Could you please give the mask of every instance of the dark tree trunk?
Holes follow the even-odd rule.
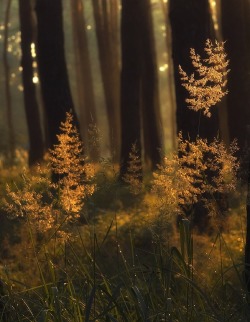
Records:
[[[15,137],[13,123],[11,94],[10,85],[10,70],[9,65],[7,53],[8,54],[7,48],[8,46],[8,32],[9,28],[8,26],[9,22],[11,5],[12,1],[8,0],[6,7],[6,10],[4,20],[4,33],[3,54],[3,64],[4,68],[5,86],[6,111],[7,120],[8,132],[8,151],[9,149],[8,157],[12,163],[13,159],[14,161],[15,153]]]
[[[140,79],[140,74],[141,70],[139,62],[141,60],[139,46],[140,29],[139,24],[140,24],[137,10],[135,10],[135,4],[134,0],[123,0],[122,3],[121,26],[121,48],[122,60],[121,83],[121,158],[120,177],[122,178],[127,172],[129,157],[130,152],[133,144],[136,144],[139,153],[141,158],[141,126],[140,103],[140,92],[141,88]]]
[[[194,48],[196,52],[202,55],[204,51],[205,40],[214,38],[210,9],[208,0],[170,0],[169,7],[169,11],[172,33],[172,53],[174,68],[176,99],[177,111],[176,115],[177,127],[177,132],[182,131],[183,137],[185,139],[195,140],[198,135],[211,141],[218,133],[219,128],[218,113],[215,108],[212,109],[212,118],[206,118],[200,112],[198,113],[187,108],[185,100],[187,97],[187,93],[181,84],[181,81],[179,73],[179,65],[189,74],[193,73],[193,69],[190,58],[190,48]]]
[[[97,125],[96,110],[93,83],[91,68],[90,56],[88,46],[88,42],[87,37],[85,20],[84,15],[84,9],[83,5],[82,0],[71,0],[72,18],[73,34],[75,55],[75,59],[77,82],[76,86],[77,86],[78,101],[80,110],[80,120],[84,145],[89,155],[92,160],[99,160],[99,146],[91,146],[92,139],[91,134],[89,130],[89,125]]]
[[[161,157],[160,149],[162,145],[162,139],[160,129],[160,108],[158,86],[158,76],[156,58],[155,46],[151,8],[151,2],[148,0],[138,1],[138,15],[141,14],[140,27],[140,55],[142,62],[141,72],[142,90],[141,97],[142,95],[142,111],[144,142],[144,148],[145,158],[147,162],[151,163],[151,167],[154,168],[160,163]]]
[[[150,1],[146,0],[135,1],[129,0],[123,0],[122,5],[121,38],[122,46],[122,63],[121,86],[121,127],[122,131],[121,142],[121,178],[127,171],[129,156],[133,144],[136,143],[140,154],[143,146],[146,161],[150,162],[152,167],[155,167],[160,161],[161,136],[160,131],[160,112],[158,90],[158,85],[156,59]]]
[[[19,0],[19,15],[20,19],[21,41],[22,57],[21,61],[22,71],[22,76],[24,91],[24,102],[28,131],[30,148],[29,146],[29,165],[31,166],[35,164],[40,161],[43,157],[44,148],[43,143],[43,138],[41,126],[40,121],[39,108],[36,96],[36,91],[35,86],[32,80],[33,76],[33,70],[32,63],[33,61],[31,53],[31,43],[34,42],[33,31],[32,16],[31,5],[30,0],[22,1],[24,0]]]
[[[120,141],[120,124],[119,101],[120,94],[119,93],[120,88],[119,79],[119,52],[118,27],[119,29],[118,20],[118,0],[92,0],[93,5],[97,39],[101,72],[108,120],[111,151],[115,161],[119,161]]]
[[[49,144],[50,147],[57,143],[57,138],[56,136],[59,132],[60,125],[62,121],[65,121],[65,113],[71,111],[74,117],[75,125],[79,128],[71,94],[70,89],[64,51],[63,17],[62,14],[62,0],[37,0],[36,3],[37,25],[37,55],[39,72],[42,94],[44,103],[45,113],[47,119]]]
[[[230,137],[231,140],[237,138],[239,146],[241,150],[240,153],[242,153],[245,146],[246,130],[246,126],[250,124],[250,2],[246,0],[221,0],[222,28],[223,39],[226,41],[225,48],[230,62],[229,66],[230,70],[228,77],[228,89],[229,91],[227,99],[228,109],[228,117]]]

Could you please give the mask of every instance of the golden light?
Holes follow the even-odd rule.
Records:
[[[215,31],[216,30],[220,29],[219,28],[217,14],[217,5],[216,0],[209,0],[210,5],[212,13],[212,17],[214,24]]]
[[[35,43],[31,43],[31,54],[34,59],[36,56],[36,52]]]
[[[165,64],[159,67],[159,71],[162,72],[166,71],[168,68],[168,64]]]
[[[23,92],[24,89],[22,85],[18,85],[18,90],[22,92]]]
[[[21,41],[21,32],[19,32],[21,31],[17,32],[15,37],[15,41],[18,45]]]
[[[39,81],[38,75],[36,74],[35,74],[32,79],[32,82],[35,84],[37,84]]]
[[[216,6],[216,1],[212,0],[211,2],[211,6],[214,7]]]
[[[92,26],[91,25],[87,25],[87,30],[91,30],[92,28]]]

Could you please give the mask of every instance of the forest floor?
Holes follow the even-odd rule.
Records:
[[[1,215],[1,258],[0,262],[1,290],[0,314],[3,321],[162,321],[249,321],[250,313],[244,277],[245,211],[245,197],[243,187],[229,197],[228,210],[219,229],[218,222],[210,218],[210,228],[200,233],[192,224],[191,219],[180,220],[178,225],[176,216],[159,218],[155,207],[154,197],[146,185],[140,195],[134,196],[129,190],[118,183],[116,170],[110,168],[104,175],[99,170],[98,189],[88,200],[77,223],[70,225],[70,238],[63,239],[50,232],[44,235],[36,231],[25,218],[10,217],[5,211],[6,183],[15,188],[23,179],[24,168],[18,166],[10,168],[2,168],[1,175],[2,208]]]

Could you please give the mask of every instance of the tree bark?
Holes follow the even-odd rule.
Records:
[[[33,32],[32,16],[31,5],[30,0],[22,1],[24,0],[19,0],[19,16],[20,20],[21,40],[22,57],[21,60],[22,72],[22,76],[24,92],[24,104],[25,108],[28,131],[29,141],[29,165],[31,166],[39,162],[43,157],[44,147],[43,142],[43,138],[40,120],[39,108],[36,96],[36,89],[34,84],[32,80],[33,76],[33,69],[32,64],[33,60],[31,52],[31,45],[34,41]]]
[[[152,20],[151,11],[151,5],[149,0],[131,1],[133,0],[122,0],[122,7],[121,35],[122,47],[122,62],[121,85],[121,127],[122,131],[121,140],[121,160],[120,177],[124,176],[128,169],[129,154],[134,143],[136,143],[141,158],[142,148],[144,151],[144,159],[154,168],[160,161],[161,157],[160,108],[159,103],[158,82]]]
[[[4,69],[5,83],[5,87],[6,109],[7,122],[8,130],[8,157],[11,163],[14,159],[15,155],[15,136],[13,122],[12,102],[11,98],[10,79],[10,71],[8,59],[8,26],[10,17],[10,13],[12,0],[8,0],[6,7],[6,10],[4,20],[4,33],[3,54],[3,63]]]
[[[70,89],[66,64],[64,49],[63,18],[62,13],[62,0],[37,0],[36,3],[37,25],[37,53],[38,67],[46,117],[48,126],[48,131],[49,147],[53,147],[53,145],[57,143],[57,135],[60,130],[60,125],[63,120],[65,122],[66,112],[71,112],[74,117],[74,122],[79,130],[79,126],[74,107]]]
[[[148,0],[139,1],[138,14],[141,14],[140,29],[140,55],[142,62],[141,72],[142,90],[141,97],[142,95],[142,111],[144,142],[144,153],[145,159],[151,166],[151,168],[155,168],[157,164],[159,164],[161,160],[161,153],[160,149],[162,146],[162,134],[160,131],[161,126],[160,121],[161,117],[158,87],[158,75],[156,59],[155,44],[153,28],[153,22],[151,8],[151,2]]]
[[[97,146],[90,146],[93,139],[89,130],[90,125],[97,125],[96,109],[94,95],[93,81],[92,77],[90,57],[86,30],[86,25],[84,15],[84,9],[82,0],[71,0],[73,34],[75,57],[75,62],[77,82],[76,86],[77,86],[78,101],[80,109],[80,120],[83,140],[88,154],[92,160],[99,160],[99,146],[97,141]]]
[[[140,103],[140,92],[141,88],[140,77],[141,68],[139,63],[140,59],[140,49],[138,44],[140,35],[139,19],[137,10],[135,10],[135,4],[134,0],[123,0],[122,3],[121,26],[121,50],[122,60],[121,83],[121,153],[120,176],[121,180],[127,172],[129,157],[130,152],[133,144],[136,144],[139,153],[138,157],[141,158],[141,126]]]
[[[230,70],[228,77],[228,88],[229,92],[227,97],[230,140],[237,139],[241,155],[245,147],[246,141],[246,128],[250,123],[250,71],[250,3],[246,0],[221,0],[222,28],[223,39],[226,41],[225,48],[230,62],[229,66]]]
[[[108,119],[110,144],[111,148],[111,153],[115,161],[119,161],[120,141],[120,119],[119,106],[120,88],[119,58],[118,21],[118,0],[92,0],[96,30],[100,64],[106,106]]]

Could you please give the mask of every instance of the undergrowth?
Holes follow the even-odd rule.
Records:
[[[135,144],[131,149],[128,172],[120,183],[117,166],[105,160],[95,163],[89,161],[83,153],[83,147],[78,134],[72,123],[72,116],[68,113],[58,136],[58,144],[50,151],[42,164],[25,171],[22,164],[12,169],[13,178],[7,178],[7,171],[2,169],[3,182],[9,181],[1,202],[1,219],[3,223],[1,238],[0,295],[0,321],[7,321],[142,321],[220,321],[250,321],[249,299],[245,288],[243,254],[245,233],[244,194],[238,194],[235,189],[243,191],[236,179],[239,164],[235,156],[237,146],[234,141],[228,148],[217,137],[211,144],[198,136],[195,142],[185,141],[179,133],[178,151],[164,157],[162,163],[149,179],[142,181],[140,175],[141,165]],[[208,58],[203,60],[191,49],[191,58],[198,77],[188,75],[180,68],[183,85],[189,93],[188,103],[193,110],[203,110],[205,116],[211,116],[210,108],[226,94],[225,83],[227,61],[222,44],[207,41],[205,49]],[[207,229],[202,233],[196,229],[194,219],[197,214],[206,217]],[[228,202],[227,207],[222,207],[223,200]]]

